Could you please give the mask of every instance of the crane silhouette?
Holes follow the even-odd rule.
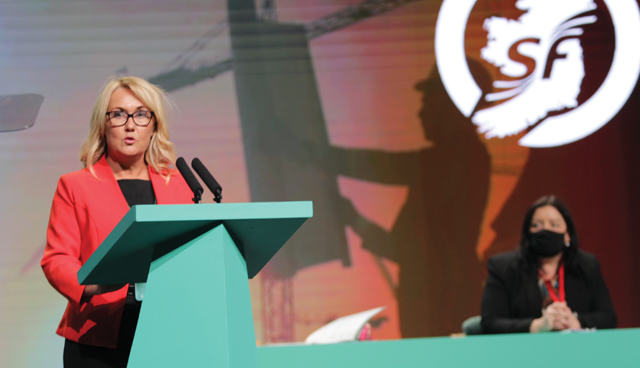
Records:
[[[199,54],[212,40],[221,35],[229,27],[226,19],[219,22],[210,30],[197,40],[188,48],[173,60],[158,74],[148,78],[149,82],[160,86],[167,91],[175,91],[218,76],[233,69],[233,59],[230,54],[208,58],[204,60],[197,60]],[[332,32],[345,28],[372,17],[387,13],[405,5],[425,0],[366,0],[358,4],[349,6],[339,11],[323,17],[304,25],[306,39],[311,40]],[[264,22],[277,23],[275,0],[264,0],[258,19]]]

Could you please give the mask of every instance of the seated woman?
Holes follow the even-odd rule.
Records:
[[[485,333],[539,332],[568,329],[591,328],[615,328],[617,320],[608,289],[600,271],[600,266],[595,256],[578,249],[578,239],[572,218],[566,206],[554,196],[545,196],[536,201],[526,214],[522,230],[522,236],[519,249],[492,257],[487,264],[489,273],[482,300],[482,328]]]

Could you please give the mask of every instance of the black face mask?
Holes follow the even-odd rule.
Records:
[[[549,257],[554,256],[563,251],[565,247],[564,234],[546,230],[542,230],[534,233],[530,233],[529,238],[531,251],[535,254],[542,257]]]

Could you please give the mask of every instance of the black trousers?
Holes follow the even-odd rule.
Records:
[[[63,358],[64,368],[126,368],[140,312],[141,303],[137,302],[128,294],[124,308],[117,345],[117,349],[87,345],[79,343],[66,339],[64,349]]]

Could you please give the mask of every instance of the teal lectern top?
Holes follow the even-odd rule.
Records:
[[[248,283],[295,232],[312,214],[312,202],[276,202],[260,203],[181,205],[139,205],[132,208],[78,272],[80,284],[111,284],[147,282],[145,293],[128,367],[257,367],[258,363]]]

